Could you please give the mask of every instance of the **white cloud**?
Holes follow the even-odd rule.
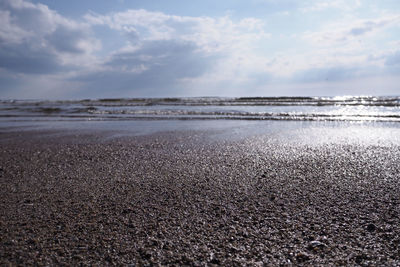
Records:
[[[90,13],[85,16],[86,20],[93,25],[105,25],[111,28],[125,33],[133,38],[132,42],[154,40],[172,40],[189,41],[197,44],[202,51],[213,52],[220,52],[232,48],[236,49],[250,46],[259,40],[269,38],[270,34],[264,32],[264,25],[261,20],[253,18],[246,18],[236,22],[227,16],[218,18],[204,17],[193,17],[168,15],[160,12],[152,12],[141,9],[103,15]]]
[[[321,70],[342,68],[350,73],[354,73],[355,76],[360,75],[360,69],[384,68],[384,61],[380,54],[388,52],[387,48],[383,47],[379,40],[383,38],[391,26],[399,25],[400,21],[400,16],[391,16],[365,20],[350,20],[324,25],[322,25],[322,30],[305,32],[300,38],[309,48],[299,56],[293,56],[299,61],[296,65],[301,67],[297,71],[309,69],[312,70]],[[372,73],[369,71],[361,71],[366,75]]]

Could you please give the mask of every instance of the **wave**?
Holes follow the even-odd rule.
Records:
[[[358,96],[356,97],[250,97],[228,98],[213,97],[175,98],[143,98],[121,99],[108,99],[92,100],[88,102],[97,104],[95,105],[114,106],[137,105],[160,105],[205,106],[254,106],[258,105],[265,106],[295,106],[299,105],[310,106],[350,105],[377,106],[400,106],[400,97],[376,97]]]
[[[49,120],[61,119],[66,120],[70,119],[99,120],[139,120],[143,119],[156,120],[236,120],[288,120],[321,121],[363,121],[386,122],[400,122],[400,115],[372,115],[354,114],[350,115],[328,114],[304,114],[282,113],[241,113],[219,112],[214,112],[210,113],[204,112],[137,112],[133,113],[124,112],[120,113],[116,112],[101,112],[103,113],[85,114],[52,114],[54,115],[44,114],[40,115],[36,114],[0,114],[0,118],[46,118]]]
[[[105,120],[172,119],[180,120],[197,119],[262,120],[334,120],[339,121],[343,120],[350,121],[385,121],[400,122],[400,97],[389,97],[354,96],[350,97],[246,97],[232,98],[210,97],[180,98],[122,98],[90,100],[91,99],[62,101],[24,100],[0,100],[0,118],[19,119],[27,118],[32,120],[36,118],[52,120],[60,119]]]
[[[211,97],[167,98],[116,98],[92,99],[57,101],[19,100],[0,100],[0,104],[37,105],[63,105],[67,104],[71,105],[100,106],[145,106],[160,105],[203,106],[255,106],[260,105],[271,106],[294,106],[298,105],[311,106],[349,105],[376,106],[391,106],[400,107],[400,97],[396,96],[383,96],[378,97],[372,96],[352,96],[330,97],[283,97],[239,97],[235,98],[223,97]]]

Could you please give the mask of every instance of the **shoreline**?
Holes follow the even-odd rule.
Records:
[[[172,265],[248,264],[253,265],[301,264],[310,265],[380,265],[395,266],[400,264],[399,246],[400,242],[400,176],[400,167],[396,159],[400,158],[400,143],[370,142],[353,142],[349,135],[356,128],[351,128],[346,134],[348,142],[321,143],[312,147],[307,143],[275,141],[283,132],[272,135],[258,133],[249,137],[227,139],[223,132],[230,129],[200,131],[192,130],[164,132],[160,131],[151,134],[114,136],[104,132],[79,133],[52,131],[46,136],[43,131],[23,131],[18,138],[13,132],[1,134],[2,148],[0,153],[1,199],[1,264],[26,265],[128,264],[141,265],[151,264]],[[289,129],[286,139],[290,139],[296,129]],[[306,134],[314,129],[302,130]]]
[[[38,122],[34,121],[18,122],[0,122],[0,143],[17,142],[34,139],[39,142],[70,142],[74,143],[109,142],[120,139],[136,139],[148,136],[179,133],[202,135],[205,139],[213,141],[241,141],[255,139],[267,139],[268,142],[301,144],[315,146],[326,144],[345,144],[391,146],[400,144],[400,124],[391,122],[358,122],[326,121],[245,121],[193,120],[183,121],[179,120],[121,121],[92,121],[46,121]]]

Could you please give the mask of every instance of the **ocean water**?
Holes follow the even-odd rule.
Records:
[[[396,96],[384,97],[362,96],[347,96],[343,97],[250,97],[232,98],[210,97],[180,98],[136,98],[58,101],[35,100],[0,100],[0,122],[67,121],[93,121],[166,120],[277,120],[306,121],[362,121],[385,122],[400,122],[400,97]]]

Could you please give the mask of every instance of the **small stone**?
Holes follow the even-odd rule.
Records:
[[[313,241],[311,241],[308,246],[308,248],[312,250],[313,248],[313,250],[317,249],[321,249],[327,247],[327,245],[319,241],[315,240]]]

